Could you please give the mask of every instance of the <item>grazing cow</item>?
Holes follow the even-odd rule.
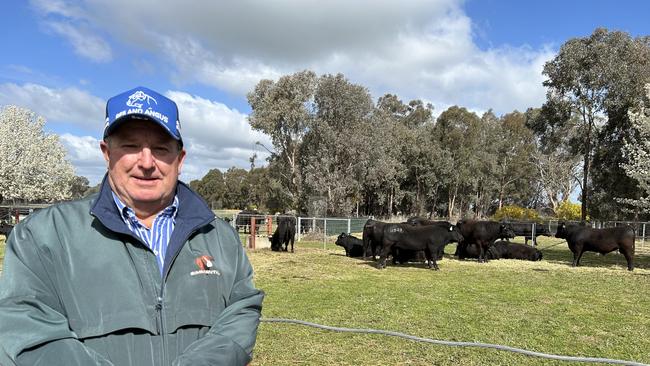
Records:
[[[387,223],[371,219],[368,219],[364,225],[362,237],[363,242],[363,246],[364,260],[368,257],[366,254],[370,248],[372,255],[372,259],[376,261],[377,248],[382,246],[383,236],[384,227]]]
[[[527,245],[529,240],[532,240],[533,246],[537,246],[536,237],[539,236],[551,236],[550,232],[547,225],[531,222],[509,222],[514,232],[515,236],[525,236],[525,244]],[[533,237],[533,224],[535,230],[535,234]],[[501,238],[502,240],[509,238]]]
[[[415,250],[424,250],[429,267],[438,270],[439,268],[436,262],[435,255],[440,249],[452,242],[458,242],[464,240],[457,227],[453,225],[446,227],[436,225],[416,226],[405,224],[388,224],[384,225],[383,242],[380,258],[378,265],[379,269],[385,268],[387,256],[395,246],[397,249]]]
[[[555,236],[557,238],[562,238],[566,240],[570,249],[573,253],[573,267],[579,266],[579,262],[584,252],[587,251],[597,252],[604,255],[617,249],[626,258],[628,271],[632,271],[634,267],[635,235],[634,229],[629,225],[615,227],[611,228],[597,229],[575,224],[571,225],[560,221]]]
[[[487,262],[487,251],[490,246],[496,239],[503,238],[514,238],[515,235],[510,224],[506,223],[490,221],[462,220],[458,222],[457,225],[464,239],[459,243],[455,254],[461,259],[465,259],[464,255],[467,245],[474,243],[478,245],[479,252],[478,263]]]
[[[289,242],[291,245],[291,252],[294,253],[294,244],[296,229],[295,218],[288,216],[282,216],[278,218],[278,225],[276,229],[271,238],[271,250],[276,251],[288,251]],[[281,247],[284,243],[284,248]]]
[[[354,236],[345,233],[341,233],[337,238],[335,244],[344,248],[346,252],[346,256],[351,257],[365,257],[363,247],[363,241]],[[366,254],[370,255],[370,252],[366,253]]]
[[[0,223],[0,235],[3,235],[8,238],[9,234],[13,228],[13,225],[12,225],[5,223]]]

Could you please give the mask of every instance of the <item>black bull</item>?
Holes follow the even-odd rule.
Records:
[[[457,227],[453,225],[446,227],[436,225],[416,226],[405,224],[385,224],[383,234],[383,244],[379,262],[377,267],[380,269],[385,268],[388,254],[390,254],[393,248],[403,249],[416,251],[419,250],[424,250],[427,260],[429,268],[439,269],[435,259],[435,253],[448,244],[452,242],[460,242],[463,238]]]
[[[621,254],[626,258],[628,271],[634,270],[635,232],[631,226],[620,226],[612,228],[596,229],[579,225],[568,225],[560,221],[555,237],[566,239],[569,247],[573,254],[573,267],[578,266],[581,258],[585,251],[597,252],[603,255],[618,249]]]

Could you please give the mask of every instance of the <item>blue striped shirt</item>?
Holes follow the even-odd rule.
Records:
[[[173,202],[158,214],[154,219],[150,229],[140,222],[133,209],[125,205],[114,192],[112,192],[113,198],[116,205],[121,214],[121,216],[129,229],[148,246],[155,255],[162,275],[166,250],[175,225],[175,220],[178,209],[178,197],[174,196]]]

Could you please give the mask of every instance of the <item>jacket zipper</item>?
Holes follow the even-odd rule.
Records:
[[[170,264],[166,273],[164,273],[161,283],[161,287],[159,295],[156,300],[156,310],[158,314],[157,325],[162,341],[162,365],[166,365],[167,353],[168,351],[167,338],[165,334],[164,321],[164,313],[163,315],[164,307],[163,308],[164,291],[168,275],[171,269],[171,264]],[[185,243],[193,233],[201,227],[215,219],[213,217],[211,220],[200,224],[192,228],[187,236],[183,238],[182,243]],[[172,264],[180,252],[182,246],[174,255],[171,259],[170,258]]]

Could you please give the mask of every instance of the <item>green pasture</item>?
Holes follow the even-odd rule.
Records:
[[[373,262],[344,257],[344,250],[330,242],[297,242],[295,253],[273,252],[266,248],[248,252],[255,269],[255,282],[266,294],[262,317],[297,319],[337,327],[382,329],[433,339],[498,344],[539,352],[569,356],[607,358],[650,363],[650,300],[650,243],[641,246],[637,241],[636,270],[628,273],[623,256],[614,252],[603,257],[589,252],[583,256],[583,267],[570,267],[571,254],[565,243],[553,238],[540,238],[539,246],[544,251],[544,260],[537,262],[501,260],[480,264],[473,260],[460,261],[453,258],[454,244],[448,246],[439,271],[427,270],[423,264],[389,266],[383,270],[376,270]],[[498,350],[442,346],[422,343],[381,335],[339,333],[292,324],[262,323],[259,330],[253,365],[567,365],[572,363],[531,357]],[[0,236],[0,262],[4,252],[4,238]]]
[[[537,262],[501,260],[480,264],[472,260],[460,261],[451,257],[456,245],[446,247],[447,256],[439,263],[441,271],[427,270],[423,264],[389,266],[384,270],[376,270],[373,262],[345,257],[343,249],[332,244],[298,242],[294,254],[263,249],[248,252],[256,273],[256,286],[267,292],[262,317],[297,319],[337,327],[382,329],[428,338],[443,340],[491,343],[558,355],[606,358],[650,363],[650,300],[650,249],[637,247],[637,270],[628,273],[623,255],[612,253],[604,257],[589,252],[583,256],[583,267],[571,268],[571,254],[566,244],[555,238],[540,238],[539,247],[544,249],[544,260]],[[442,346],[422,343],[381,335],[339,333],[291,324],[262,323],[259,329],[254,365],[566,365],[571,363],[536,358],[498,350]]]

